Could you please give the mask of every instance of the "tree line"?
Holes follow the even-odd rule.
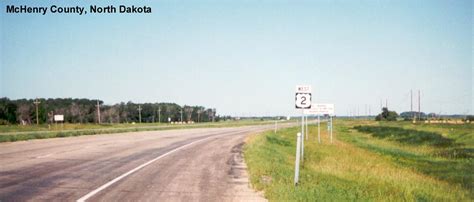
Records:
[[[11,100],[8,98],[4,97],[0,99],[0,125],[11,124],[35,124],[38,119],[39,124],[54,123],[54,115],[64,115],[64,122],[71,123],[120,123],[145,122],[151,123],[154,122],[176,122],[180,121],[191,122],[207,122],[218,121],[231,117],[224,117],[216,116],[216,110],[211,108],[206,108],[202,106],[190,106],[186,105],[182,106],[174,103],[134,103],[130,101],[126,103],[122,102],[117,104],[107,105],[101,100],[62,98],[53,98],[25,99]],[[38,114],[36,114],[36,106],[38,109]],[[100,111],[100,120],[99,117],[98,108]]]

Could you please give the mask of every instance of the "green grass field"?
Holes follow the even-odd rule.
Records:
[[[296,136],[299,126],[278,131],[275,135],[273,131],[249,137],[243,151],[249,171],[251,183],[258,190],[263,190],[270,201],[339,201],[343,200],[376,201],[470,201],[474,200],[474,129],[473,125],[443,125],[413,124],[406,122],[380,123],[372,121],[360,121],[336,120],[334,124],[335,141],[330,145],[325,123],[321,125],[322,144],[317,144],[317,126],[310,125],[310,139],[305,142],[305,158],[300,171],[300,183],[296,188],[293,184]]]
[[[65,125],[58,124],[54,124],[50,126],[46,125],[29,125],[25,126],[17,125],[0,125],[0,142],[9,142],[33,139],[40,139],[61,137],[65,137],[86,135],[105,134],[144,131],[164,130],[175,129],[197,128],[216,127],[234,127],[250,125],[273,124],[275,121],[247,120],[241,120],[237,121],[225,121],[213,123],[180,124],[151,123],[131,124],[63,124]]]

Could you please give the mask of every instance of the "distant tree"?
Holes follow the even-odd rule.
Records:
[[[44,104],[40,104],[40,106],[38,108],[38,113],[39,123],[42,124],[47,122],[47,113],[46,108]],[[36,120],[36,116],[37,115],[33,116]]]
[[[474,120],[474,115],[470,115],[466,116],[465,120],[469,120],[469,122],[473,122]]]
[[[12,124],[16,122],[17,121],[16,114],[17,106],[11,101],[7,98],[0,98],[0,125],[3,124]]]
[[[437,115],[434,113],[429,113],[425,116],[428,118],[436,118]]]
[[[115,105],[116,109],[117,107],[118,113],[117,111],[118,115],[118,122],[121,123],[128,123],[128,112],[126,111],[126,107],[125,103],[121,102],[121,103]]]
[[[207,109],[201,106],[181,106],[174,103],[134,103],[130,101],[126,103],[122,102],[114,105],[105,105],[102,100],[98,102],[101,104],[101,122],[118,123],[138,122],[139,117],[138,112],[138,104],[142,109],[141,114],[142,118],[142,122],[151,122],[157,119],[158,114],[157,110],[160,109],[161,122],[167,122],[169,117],[173,121],[179,121],[181,118],[181,110],[183,110],[183,120],[201,122],[219,121],[221,117],[217,117],[215,109]],[[54,123],[53,119],[54,115],[63,114],[66,122],[75,123],[93,123],[97,122],[97,100],[93,99],[52,98],[40,99],[40,104],[38,108],[39,123]],[[27,123],[29,124],[36,121],[36,111],[33,103],[34,99],[28,99],[10,100],[6,98],[0,98],[0,124]]]
[[[73,102],[70,106],[69,109],[69,113],[71,118],[71,122],[80,122],[81,120],[80,115],[81,117],[81,111],[80,107],[77,103]]]
[[[118,107],[114,105],[115,106],[111,106],[104,109],[102,114],[103,118],[101,118],[104,122],[109,123],[119,123],[120,118],[119,111]]]
[[[212,110],[212,122],[217,121],[215,120],[216,116],[216,110],[214,107]]]
[[[142,113],[141,111],[142,118],[142,122],[153,122],[155,118],[155,108],[153,103],[143,103],[142,105],[141,103]]]
[[[204,109],[203,107],[198,107],[197,110],[197,122],[200,122],[201,121],[200,117],[201,119],[201,114],[206,111]]]
[[[32,120],[31,117],[32,112],[30,104],[24,103],[18,105],[18,108],[16,112],[17,121],[21,124],[30,124]]]
[[[389,111],[388,108],[384,107],[383,109],[382,107],[382,112],[375,117],[375,120],[378,121],[396,121],[398,116],[398,114],[394,111]]]
[[[186,121],[189,122],[191,121],[192,117],[192,113],[194,109],[193,108],[189,106],[185,106],[184,109],[184,111],[186,115]]]
[[[415,116],[417,120],[424,119],[428,116],[429,115],[427,115],[423,112],[418,113],[417,111],[406,111],[408,112],[404,112],[400,113],[400,118],[401,116],[404,120],[409,121],[413,120],[413,119]]]
[[[54,113],[55,112],[51,111],[47,113],[48,119],[48,123],[50,124],[54,123]]]

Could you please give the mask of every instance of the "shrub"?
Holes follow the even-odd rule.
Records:
[[[382,112],[375,117],[375,120],[378,121],[396,121],[398,116],[398,114],[394,111],[389,111],[388,108],[383,107]]]

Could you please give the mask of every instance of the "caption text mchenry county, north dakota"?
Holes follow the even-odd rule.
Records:
[[[103,6],[91,5],[86,7],[82,6],[60,6],[56,5],[46,6],[39,6],[17,5],[7,5],[5,9],[6,9],[6,13],[21,14],[38,14],[45,15],[49,13],[54,14],[71,14],[84,15],[89,13],[94,14],[112,14],[116,13],[131,14],[143,14],[152,13],[152,9],[150,6],[120,5],[117,6],[113,5]]]

